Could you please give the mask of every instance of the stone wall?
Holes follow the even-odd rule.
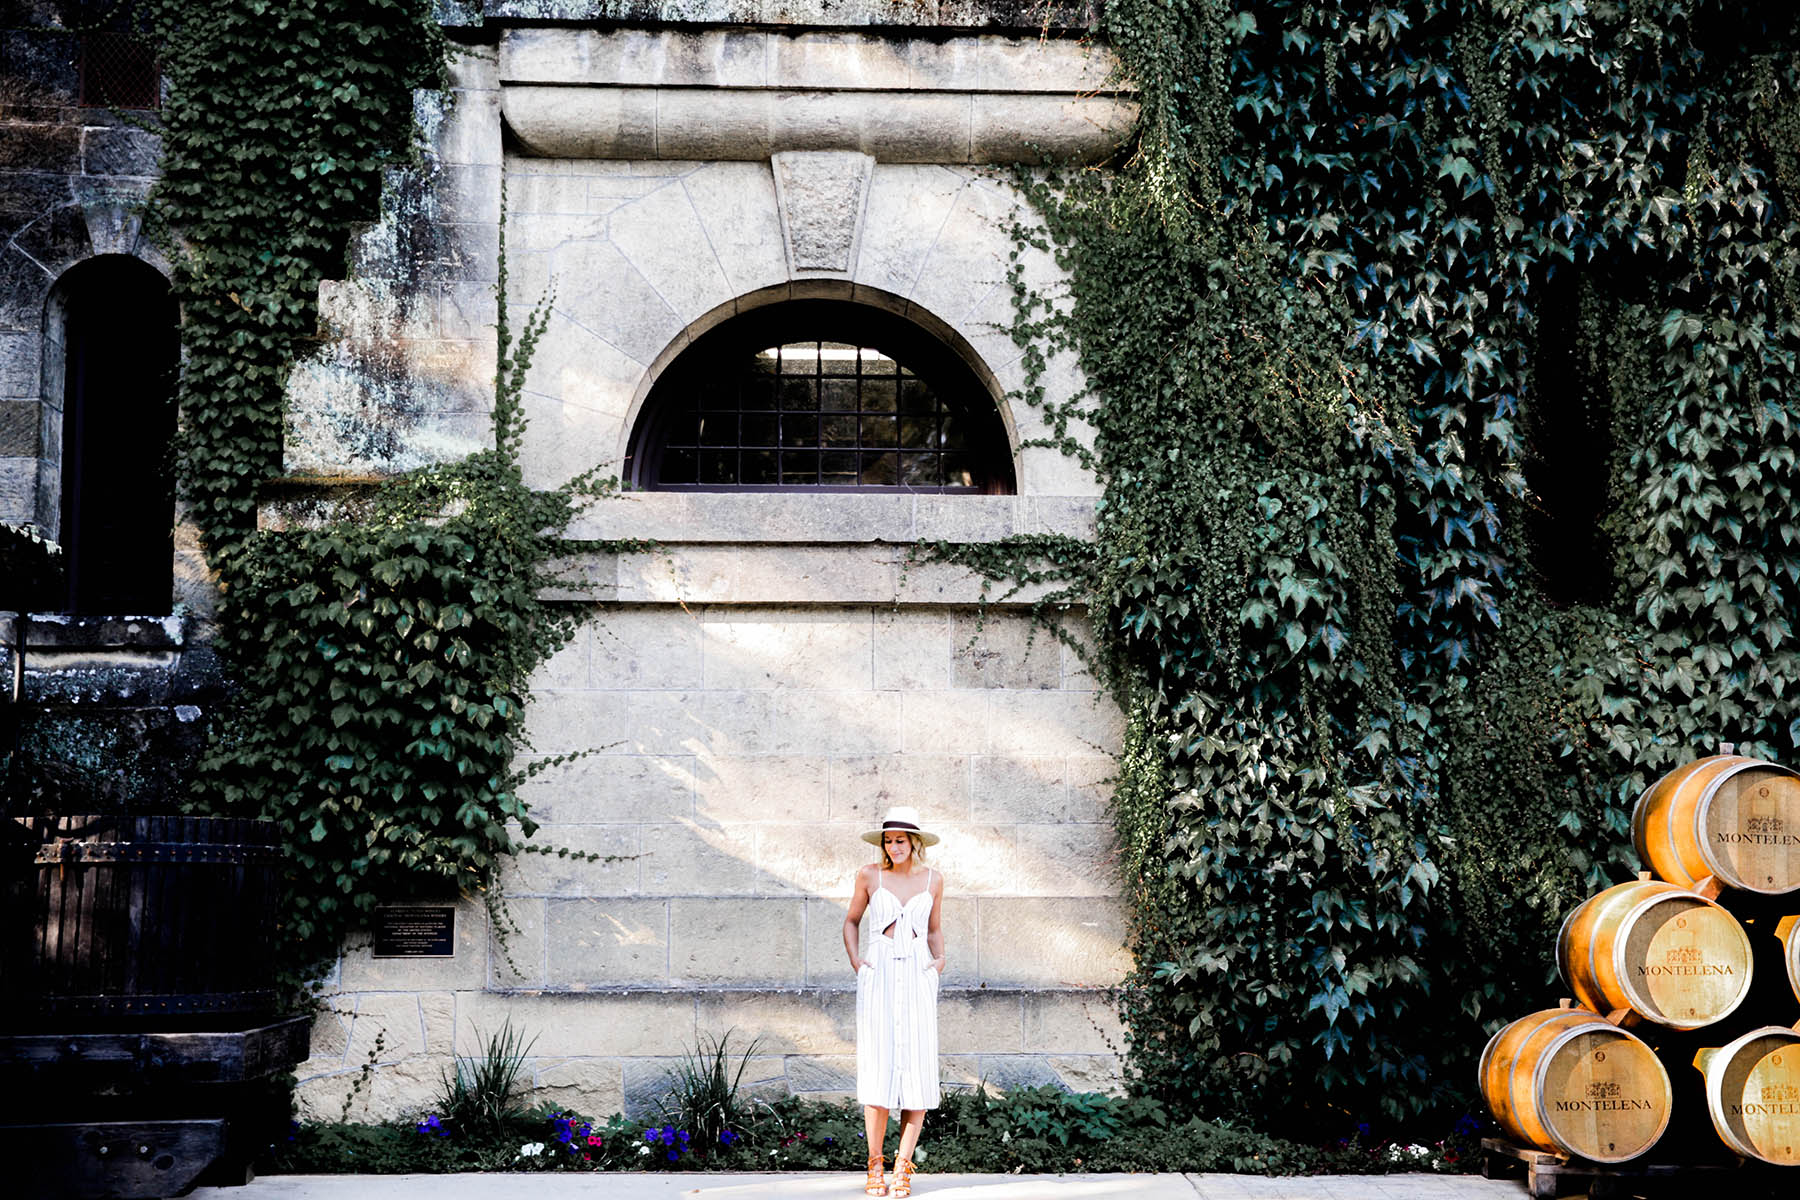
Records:
[[[536,1098],[601,1114],[652,1109],[668,1064],[703,1037],[760,1038],[748,1078],[769,1089],[838,1097],[853,1087],[854,992],[840,933],[855,867],[875,855],[858,837],[892,803],[914,804],[945,837],[931,858],[946,874],[947,969],[939,1012],[947,1081],[1116,1086],[1120,1040],[1110,989],[1127,970],[1106,803],[1120,718],[1070,647],[1023,614],[1029,592],[982,613],[980,583],[966,571],[912,558],[909,543],[1091,530],[1097,483],[1068,456],[1031,443],[1047,432],[1039,410],[1016,399],[1024,380],[1004,272],[1031,213],[1004,178],[1026,125],[1092,157],[1111,148],[1130,113],[1101,50],[1071,41],[994,34],[746,27],[633,29],[541,24],[495,29],[502,15],[578,20],[603,14],[498,3],[486,15],[494,42],[458,59],[452,105],[421,98],[432,140],[422,166],[392,178],[385,219],[360,240],[354,277],[323,289],[338,341],[295,372],[287,460],[295,476],[320,481],[373,476],[458,454],[483,440],[492,308],[484,298],[505,188],[507,264],[515,313],[551,295],[551,323],[526,383],[528,478],[549,486],[597,464],[616,471],[651,385],[694,338],[737,313],[792,297],[831,297],[904,315],[952,346],[990,391],[1007,427],[1018,483],[1017,496],[631,493],[596,503],[571,532],[589,540],[651,539],[651,548],[573,558],[561,598],[585,614],[579,635],[537,678],[527,718],[538,756],[580,752],[530,785],[541,845],[599,857],[523,856],[505,876],[505,939],[474,900],[459,904],[457,954],[446,960],[378,959],[351,947],[337,965],[300,1094],[311,1112],[334,1116],[360,1080],[352,1115],[388,1116],[429,1106],[443,1068],[509,1018],[529,1035]],[[1050,255],[1024,250],[1027,282],[1055,293],[1062,275]],[[1059,357],[1043,383],[1052,400],[1079,394],[1079,372]],[[904,101],[959,115],[934,125],[880,119]],[[1086,615],[1068,611],[1060,629],[1080,640]],[[296,519],[294,509],[270,505],[267,523]]]

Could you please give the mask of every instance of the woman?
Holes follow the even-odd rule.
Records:
[[[925,847],[938,843],[939,837],[922,829],[912,807],[890,807],[880,828],[863,833],[863,840],[881,847],[883,860],[860,867],[843,930],[845,946],[857,980],[857,1096],[865,1108],[865,1129],[869,1153],[866,1195],[890,1196],[884,1173],[884,1145],[890,1110],[900,1109],[901,1129],[891,1196],[910,1197],[914,1154],[926,1111],[939,1105],[936,1003],[938,986],[945,963],[941,925],[942,875],[925,865]],[[867,959],[859,955],[859,930],[866,913],[872,924]]]

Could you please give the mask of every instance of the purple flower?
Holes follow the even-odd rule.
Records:
[[[440,1119],[436,1114],[429,1114],[416,1127],[418,1134],[434,1134],[441,1137],[449,1137],[449,1131],[442,1126]]]
[[[653,1129],[646,1129],[644,1133],[644,1141],[654,1144],[657,1140],[657,1131]]]
[[[724,1145],[728,1147],[732,1145],[738,1140],[738,1136],[730,1129],[721,1130],[720,1137],[720,1142]]]
[[[667,1160],[671,1162],[677,1162],[680,1157],[680,1151],[675,1149],[670,1149],[666,1156]]]
[[[679,1139],[685,1148],[690,1139],[688,1131],[682,1129],[678,1134]]]
[[[659,1139],[662,1145],[667,1146],[673,1145],[675,1139],[672,1127],[664,1127],[659,1130],[660,1135]]]

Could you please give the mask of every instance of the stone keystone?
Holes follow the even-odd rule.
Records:
[[[772,155],[772,164],[790,268],[794,272],[849,272],[855,260],[854,253],[860,234],[874,158],[856,151],[784,151]]]

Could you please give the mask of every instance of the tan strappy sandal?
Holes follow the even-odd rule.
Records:
[[[910,1197],[912,1193],[911,1188],[911,1177],[915,1169],[915,1164],[909,1159],[897,1157],[895,1163],[895,1181],[889,1194],[894,1198]]]
[[[883,1197],[889,1195],[889,1189],[885,1180],[884,1171],[885,1155],[870,1156],[867,1165],[867,1180],[865,1186],[865,1195]]]

